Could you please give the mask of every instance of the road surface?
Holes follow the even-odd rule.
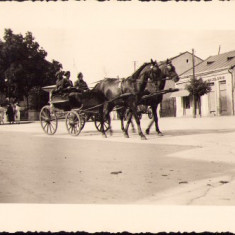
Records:
[[[43,133],[39,122],[27,124],[13,125],[0,125],[1,132],[0,185],[0,203],[14,203],[99,204],[130,204],[139,205],[143,204],[168,205],[235,205],[235,183],[234,179],[235,173],[235,119],[231,117],[218,117],[197,119],[185,118],[164,118],[160,120],[160,127],[164,133],[164,137],[158,137],[152,129],[147,141],[141,140],[136,133],[130,133],[130,139],[125,139],[119,129],[119,121],[113,121],[114,134],[105,139],[96,130],[93,123],[88,123],[78,137],[68,136],[63,122],[59,122],[59,127],[56,135],[50,136]],[[149,121],[146,117],[142,119],[143,130]]]

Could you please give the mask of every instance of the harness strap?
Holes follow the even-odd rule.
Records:
[[[124,93],[123,88],[123,83],[125,79],[123,78],[119,81],[118,87],[121,91],[121,95],[122,94]]]

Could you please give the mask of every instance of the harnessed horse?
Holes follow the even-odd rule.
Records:
[[[159,128],[158,121],[157,109],[158,105],[162,102],[163,96],[163,94],[155,95],[153,94],[163,90],[164,90],[166,80],[172,80],[175,82],[179,81],[179,78],[171,61],[167,59],[166,61],[162,62],[159,66],[161,73],[160,73],[158,78],[153,81],[149,81],[146,86],[144,94],[148,96],[148,98],[144,99],[144,97],[140,100],[138,104],[142,104],[145,105],[150,106],[152,111],[153,117],[153,119],[148,126],[146,130],[146,134],[149,134],[151,126],[155,123],[156,132],[160,135],[162,135],[162,134]],[[125,129],[128,129],[130,122],[131,122],[132,114],[130,114]]]
[[[124,79],[120,83],[119,79],[109,78],[100,81],[93,89],[94,90],[103,93],[107,100],[107,101],[104,105],[104,116],[106,119],[109,118],[109,115],[113,108],[118,105],[128,107],[131,111],[134,117],[137,124],[138,129],[138,133],[142,139],[147,139],[141,130],[140,121],[137,114],[137,105],[144,91],[148,81],[148,79],[155,81],[159,76],[161,72],[156,61],[151,60],[151,63],[145,63],[135,72],[128,78]],[[129,138],[127,129],[124,133],[125,136]]]

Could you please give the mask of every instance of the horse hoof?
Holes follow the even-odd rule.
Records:
[[[125,138],[129,138],[129,135],[125,133],[124,136]]]
[[[113,131],[111,129],[109,132],[110,136],[112,136],[113,135]]]
[[[148,128],[145,132],[148,136],[150,132]]]
[[[101,135],[104,137],[102,138],[107,138],[106,134]]]
[[[159,132],[158,133],[157,132],[158,136],[164,136],[163,133]]]
[[[141,140],[147,140],[147,138],[145,136],[141,136]]]

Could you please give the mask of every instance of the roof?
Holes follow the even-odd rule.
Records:
[[[192,55],[193,54],[187,51],[186,51],[182,53],[181,53],[178,55],[171,58],[169,59],[172,60],[173,60],[187,53]],[[203,60],[201,58],[195,55],[193,56],[197,58],[200,60]]]
[[[213,72],[217,70],[221,70],[228,69],[234,66],[235,66],[235,51],[232,51],[228,52],[221,54],[208,57],[207,59],[195,66],[195,74],[205,73],[209,72]],[[193,70],[191,67],[191,69],[180,75],[183,77],[186,77],[191,75],[193,74]]]

